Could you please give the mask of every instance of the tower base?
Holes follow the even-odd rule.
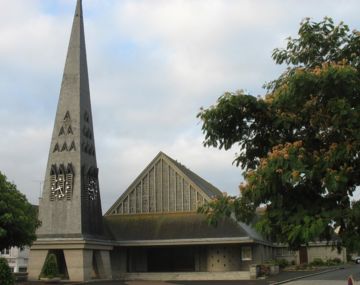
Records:
[[[55,251],[63,254],[66,263],[62,265],[66,278],[71,281],[88,281],[92,279],[105,279],[110,280],[112,279],[112,275],[110,259],[110,251],[114,248],[105,241],[95,240],[90,241],[78,239],[42,239],[36,241],[31,248],[30,252],[28,270],[28,279],[32,281],[35,280],[39,280],[46,258],[48,254]]]

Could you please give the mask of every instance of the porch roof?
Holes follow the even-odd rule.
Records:
[[[216,227],[208,224],[205,215],[194,213],[169,213],[167,214],[147,214],[125,215],[114,215],[104,216],[104,223],[108,235],[115,243],[131,245],[170,243],[168,244],[182,244],[197,243],[201,244],[208,243],[218,243],[222,242],[227,243],[250,242],[269,243],[250,227],[237,222],[230,218],[224,218],[219,221]]]

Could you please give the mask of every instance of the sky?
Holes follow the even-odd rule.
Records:
[[[204,147],[200,121],[196,116],[201,107],[210,107],[224,92],[242,89],[255,96],[264,96],[263,84],[277,78],[285,67],[276,65],[271,58],[272,49],[285,47],[287,36],[296,37],[300,22],[307,16],[318,22],[326,16],[332,17],[336,23],[343,21],[353,29],[360,29],[360,1],[322,0],[314,1],[270,0],[83,0],[87,54],[101,196],[103,211],[107,210],[157,154],[162,151],[180,162],[224,192],[238,196],[238,186],[243,179],[241,169],[232,164],[237,151],[236,147],[229,151]],[[0,171],[5,174],[32,203],[37,204],[43,181],[71,27],[76,0],[0,0]]]

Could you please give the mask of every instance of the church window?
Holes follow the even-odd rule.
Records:
[[[252,251],[251,246],[243,246],[241,249],[241,254],[242,260],[252,260]]]
[[[70,125],[68,128],[67,134],[68,133],[69,134],[73,134],[73,131]]]

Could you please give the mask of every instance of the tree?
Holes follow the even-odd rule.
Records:
[[[56,255],[52,253],[49,253],[47,257],[45,262],[40,276],[43,277],[49,278],[53,278],[59,276],[59,269],[57,261]]]
[[[13,285],[15,280],[10,268],[7,262],[4,258],[0,258],[0,284],[3,285]]]
[[[27,201],[26,197],[17,190],[15,185],[7,180],[6,176],[0,172],[0,249],[8,248],[12,246],[22,247],[26,245],[31,245],[36,238],[35,231],[40,224],[37,218],[37,209]]]
[[[201,208],[201,212],[208,214],[210,222],[215,222],[219,216],[235,214],[236,218],[248,223],[252,221],[257,207],[266,206],[264,213],[257,218],[256,227],[262,234],[274,241],[288,243],[293,250],[315,239],[330,240],[335,230],[346,245],[356,246],[354,241],[360,237],[360,231],[354,220],[359,217],[359,205],[351,206],[351,197],[360,182],[360,35],[358,31],[350,32],[349,27],[341,22],[336,26],[330,17],[316,23],[307,18],[301,23],[297,39],[288,38],[286,49],[275,49],[272,56],[277,64],[286,64],[287,68],[279,78],[265,85],[265,96],[256,98],[241,91],[226,93],[219,98],[216,104],[206,109],[201,108],[198,117],[203,121],[202,130],[205,135],[204,145],[227,150],[234,146],[239,147],[240,151],[234,162],[244,169],[244,182],[240,186],[241,197],[220,197]]]

